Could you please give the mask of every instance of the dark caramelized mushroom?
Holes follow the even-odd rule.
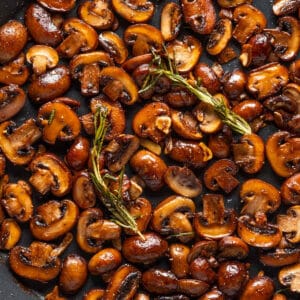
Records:
[[[231,129],[227,126],[223,126],[221,131],[217,133],[210,135],[209,138],[208,146],[211,150],[213,154],[214,157],[219,158],[225,158],[229,156],[230,154],[232,139],[232,133]]]
[[[209,292],[206,293],[197,300],[225,300],[225,298],[222,292],[216,288],[211,289]]]
[[[249,248],[245,242],[241,239],[235,236],[227,236],[220,240],[218,247],[219,252],[218,255],[218,259],[221,260],[226,260],[233,259],[242,260],[246,258],[248,256],[249,252]]]
[[[188,277],[189,271],[188,257],[190,252],[190,248],[184,244],[174,243],[169,246],[169,254],[170,258],[171,270],[177,277],[178,278],[184,278]]]
[[[21,237],[22,232],[20,227],[16,221],[12,219],[7,218],[5,219],[4,219],[0,226],[0,249],[3,250],[9,250],[13,248],[19,241]]]
[[[228,72],[222,77],[221,81],[223,84],[223,90],[226,95],[227,96],[231,99],[234,99],[242,97],[245,92],[245,90],[247,83],[247,77],[245,73],[241,70],[240,69],[236,69],[231,72]]]
[[[37,2],[46,8],[52,11],[59,12],[67,12],[69,11],[75,6],[76,0],[37,0]]]
[[[191,297],[198,297],[204,294],[209,288],[209,284],[203,281],[195,279],[191,279],[187,278],[189,279],[179,279],[178,282],[178,286],[177,291],[181,293],[185,294]]]
[[[288,205],[296,205],[300,204],[300,173],[298,173],[293,175],[284,181],[284,182],[281,186],[281,196],[284,203]]]
[[[282,248],[276,248],[275,250],[271,251],[270,250],[267,252],[265,251],[260,254],[260,262],[265,265],[267,266],[276,267],[280,267],[292,264],[298,262],[300,258],[300,249],[296,248],[286,248],[280,249]]]

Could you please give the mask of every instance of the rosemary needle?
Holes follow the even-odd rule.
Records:
[[[95,136],[91,153],[92,167],[93,171],[90,175],[95,187],[100,194],[100,198],[102,202],[107,209],[111,213],[114,222],[122,227],[130,229],[144,239],[142,233],[138,230],[137,225],[134,219],[125,206],[122,197],[121,189],[123,181],[124,169],[119,175],[119,190],[112,192],[109,188],[106,182],[107,177],[102,176],[99,166],[99,159],[108,125],[107,124],[107,109],[98,109],[94,117]]]

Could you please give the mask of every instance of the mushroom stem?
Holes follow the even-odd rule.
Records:
[[[52,257],[57,257],[61,255],[71,243],[73,239],[73,237],[72,233],[68,232],[62,241],[57,247],[52,250],[50,256],[49,254],[50,261]]]

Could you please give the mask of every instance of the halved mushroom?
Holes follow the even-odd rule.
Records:
[[[239,185],[239,180],[234,177],[238,173],[238,168],[234,162],[228,159],[222,159],[215,162],[205,171],[204,176],[204,182],[207,188],[213,191],[217,191],[221,189],[227,193],[229,193],[235,188]]]
[[[3,190],[3,194],[1,199],[1,203],[10,217],[15,218],[20,222],[26,222],[32,217],[33,213],[33,206],[31,196],[31,189],[29,185],[24,181],[20,180],[16,183],[11,183],[4,185]]]
[[[120,238],[121,231],[121,227],[114,222],[103,219],[103,215],[102,211],[98,208],[88,208],[81,213],[78,220],[77,225],[77,232],[76,239],[79,247],[84,251],[88,253],[97,253],[103,246],[103,242],[111,240],[116,240]]]
[[[235,236],[227,236],[220,240],[220,241],[218,245],[218,252],[219,250],[218,256],[218,260],[226,260],[235,259],[242,260],[246,258],[248,256],[249,252],[249,248],[245,242],[241,239]]]
[[[188,256],[190,252],[190,248],[187,246],[183,244],[179,243],[171,243],[169,247],[169,255],[170,267],[171,271],[175,274],[177,278],[185,278],[188,276],[189,272]]]
[[[132,72],[140,66],[145,64],[149,64],[152,61],[153,57],[152,53],[148,53],[141,55],[132,57],[127,59],[122,65],[122,68],[126,71],[130,73]]]
[[[198,213],[194,218],[194,226],[196,231],[199,236],[210,239],[220,239],[226,236],[230,235],[235,231],[237,222],[236,219],[236,212],[232,209],[225,209],[224,200],[223,196],[219,194],[205,194],[202,199],[203,205],[203,211]]]
[[[61,265],[61,261],[59,257],[62,253],[68,246],[71,242],[73,237],[71,233],[68,233],[62,242],[59,246],[51,245],[43,242],[33,241],[27,249],[27,247],[19,246],[12,248],[9,254],[9,264],[12,271],[21,277],[35,281],[42,282],[47,282],[55,278],[59,275]]]
[[[47,72],[36,77],[33,77],[31,82],[28,87],[28,95],[34,102],[38,104],[47,102],[63,95],[70,88],[71,84],[71,80],[69,70],[66,66],[62,65],[48,71]]]
[[[162,102],[152,102],[147,104],[141,109],[136,113],[133,119],[132,124],[133,129],[136,135],[143,138],[148,138],[157,143],[162,142],[169,133],[171,125],[170,110],[168,106]]]
[[[113,64],[111,58],[106,52],[100,51],[91,52],[77,55],[70,61],[70,73],[74,79],[79,80],[81,87],[81,94],[85,96],[91,96],[99,94],[100,90],[100,72],[102,68],[109,66]]]
[[[219,0],[217,1],[219,5],[223,8],[232,8],[238,6],[242,4],[249,3],[251,4],[252,2],[252,0]]]
[[[67,12],[71,10],[75,6],[76,2],[76,0],[37,0],[37,2],[43,6],[51,11],[58,12]]]
[[[283,268],[279,271],[278,278],[280,283],[285,286],[289,287],[292,292],[295,292],[300,293],[300,263],[295,264],[290,266],[287,266]]]
[[[38,112],[38,120],[39,124],[43,127],[43,140],[50,144],[55,144],[56,140],[67,141],[73,140],[80,134],[81,126],[79,119],[76,113],[68,106],[60,102],[48,102],[41,106]]]
[[[285,180],[281,186],[281,196],[284,203],[288,205],[295,205],[300,204],[300,173],[297,173]]]
[[[263,111],[263,106],[258,100],[254,100],[250,99],[249,100],[245,100],[240,102],[233,107],[232,109],[235,113],[239,115],[243,118],[248,122],[250,123],[251,122],[257,118],[262,115]]]
[[[173,166],[169,166],[167,170],[164,175],[164,179],[169,188],[181,196],[193,198],[199,196],[202,191],[202,185],[200,180],[196,176],[193,171],[186,167]]]
[[[298,262],[300,258],[300,249],[298,248],[277,248],[273,251],[263,252],[260,253],[260,262],[267,266],[276,267],[280,267],[292,264]]]
[[[255,218],[248,215],[244,215],[238,218],[238,234],[242,240],[251,246],[261,248],[273,248],[277,246],[281,240],[282,237],[282,233],[278,226],[268,223],[267,222],[265,215],[257,214]]]
[[[268,139],[266,143],[266,154],[269,162],[274,172],[278,175],[282,177],[288,177],[300,171],[300,138],[286,131],[278,131],[271,135]]]
[[[105,292],[105,290],[99,288],[95,288],[93,289],[92,289],[85,293],[83,297],[83,300],[95,300],[100,299],[104,296]],[[46,298],[45,300],[47,300]]]
[[[289,77],[288,71],[286,67],[278,63],[274,62],[275,63],[270,63],[258,68],[254,69],[250,72],[249,71],[247,87],[250,93],[257,95],[258,99],[262,99],[275,94],[280,91],[280,89],[288,83]]]
[[[44,241],[50,241],[56,239],[70,231],[74,226],[76,224],[79,213],[78,207],[73,201],[69,200],[65,200],[59,201],[51,200],[37,207],[34,215],[30,222],[30,230],[33,236],[37,239]]]
[[[128,51],[125,45],[123,40],[121,39],[119,35],[112,31],[104,31],[106,32],[101,32],[99,35],[99,43],[102,48],[107,52],[108,52],[115,62],[119,64],[123,64],[126,60],[128,55]]]
[[[193,31],[199,34],[210,34],[215,26],[216,20],[216,12],[213,4],[211,0],[197,0],[193,1],[185,0],[181,0],[181,4],[183,12],[185,22],[190,25]]]
[[[273,3],[272,10],[273,8],[273,13],[277,16],[285,15],[296,12],[300,7],[300,4],[298,0],[274,0]]]
[[[209,138],[208,146],[211,150],[215,158],[225,158],[229,157],[231,150],[232,137],[232,133],[231,129],[227,126],[223,126],[221,131],[215,134],[210,135]]]
[[[61,197],[65,195],[70,191],[72,184],[72,180],[71,173],[63,161],[61,160],[55,155],[51,153],[44,153],[39,155],[33,159],[29,166],[30,171],[33,173],[29,179],[29,181],[40,194],[44,195],[49,192],[58,197]]]
[[[232,21],[226,18],[221,18],[216,24],[214,29],[210,35],[209,38],[206,48],[207,52],[211,55],[217,55],[221,53],[226,47],[231,38],[232,34]]]
[[[234,161],[243,171],[249,174],[253,174],[260,171],[264,164],[264,149],[265,151],[264,143],[261,137],[253,133],[251,134],[243,135],[240,139],[240,141],[232,144],[233,151]]]
[[[95,28],[99,30],[103,30],[111,28],[115,20],[115,17],[110,7],[110,2],[106,0],[96,0],[92,1],[86,1],[81,4],[78,8],[78,14],[80,18],[88,24]]]
[[[5,175],[6,161],[5,157],[0,151],[0,200],[2,196],[2,189],[1,191],[2,185],[3,183],[4,185],[3,178],[5,178]],[[1,222],[1,217],[0,218],[0,224]],[[1,211],[1,208],[0,210]],[[1,213],[0,214],[1,216]]]
[[[289,208],[286,215],[277,215],[277,222],[278,226],[285,235],[287,241],[291,242],[292,243],[298,243],[300,240],[300,234],[299,230],[300,226],[300,205],[296,205]]]
[[[139,140],[136,136],[127,134],[121,134],[112,140],[104,149],[104,153],[107,167],[112,172],[118,172],[122,170],[135,152],[136,152],[139,147]]]
[[[36,122],[32,119],[27,119],[22,125],[15,129],[16,124],[11,121],[7,121],[0,124],[0,147],[6,158],[16,165],[25,165],[29,163],[35,155],[35,151],[32,146],[41,136],[41,130],[36,126]]]
[[[233,20],[237,23],[233,31],[233,36],[240,44],[245,44],[249,38],[253,35],[262,31],[267,25],[267,21],[265,15],[259,10],[253,6],[249,4],[244,4],[235,8],[233,15]]]
[[[124,32],[124,38],[123,36],[125,42],[128,46],[132,46],[132,50],[133,56],[137,56],[141,55],[155,51],[159,52],[162,50],[163,38],[161,31],[155,27],[151,25],[147,24],[137,24],[128,26]]]
[[[193,69],[200,57],[202,53],[202,46],[199,40],[190,35],[186,35],[180,40],[176,40],[172,41],[167,45],[166,50],[169,57],[173,61],[177,71],[183,73],[185,73]]]
[[[60,296],[58,285],[56,285],[50,292],[46,294],[44,299],[47,300],[68,300],[64,297]]]
[[[12,84],[7,86],[0,88],[0,122],[6,121],[7,120],[15,116],[23,107],[25,105],[26,97],[25,91],[16,85]]]
[[[257,213],[272,213],[276,211],[279,207],[281,203],[280,193],[274,186],[262,180],[258,179],[247,179],[242,185],[240,192],[240,197],[241,201],[244,205],[241,211],[242,214],[248,214],[253,216]]]
[[[131,105],[135,103],[138,99],[138,89],[135,83],[131,77],[121,68],[113,66],[109,66],[102,69],[99,75],[100,84],[103,88],[103,93],[107,95],[110,100],[114,101],[118,100],[127,105]]]
[[[75,55],[80,52],[86,52],[91,51],[96,49],[98,45],[98,36],[96,31],[89,25],[83,21],[79,19],[75,18],[69,18],[64,22],[63,27],[64,32],[68,35],[59,45],[57,48],[59,54],[64,57],[71,58]]]
[[[112,5],[116,13],[118,14],[126,20],[131,23],[141,23],[146,22],[153,16],[155,8],[154,4],[151,1],[147,0],[139,0],[141,1],[133,0],[128,0],[124,1],[118,0],[112,0]]]
[[[18,56],[24,47],[27,42],[28,36],[27,30],[23,24],[18,21],[11,20],[1,26],[0,27],[0,64],[4,64],[10,61]]]
[[[27,80],[30,74],[29,72],[29,68],[25,65],[25,56],[22,52],[17,58],[3,66],[0,66],[0,83],[6,84],[7,85],[14,84],[19,85],[23,85]]]
[[[25,14],[25,23],[31,36],[35,42],[39,44],[43,44],[51,46],[55,46],[63,40],[63,35],[61,30],[61,26],[63,19],[57,15],[53,16],[43,7],[36,3],[31,3],[28,7]]]
[[[182,15],[180,7],[177,3],[171,2],[167,2],[164,6],[161,13],[160,24],[160,29],[164,40],[166,41],[170,41],[176,38],[179,33],[180,28],[181,24]]]
[[[9,250],[13,248],[19,241],[21,237],[22,231],[20,227],[17,222],[13,219],[5,218],[7,219],[4,219],[0,226],[0,249],[3,250]]]

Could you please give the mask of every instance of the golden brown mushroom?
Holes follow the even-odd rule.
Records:
[[[3,250],[9,250],[16,246],[20,239],[22,234],[22,230],[18,224],[14,219],[13,219],[8,218],[4,219],[0,226],[0,249]]]
[[[170,258],[171,270],[176,276],[178,278],[184,278],[188,277],[189,271],[188,256],[190,252],[190,248],[187,246],[183,244],[178,243],[174,243],[169,246],[169,254]]]
[[[58,12],[67,12],[69,11],[75,6],[76,0],[37,0],[37,2],[43,6],[51,11]]]
[[[281,196],[284,203],[288,205],[296,205],[300,204],[300,173],[296,173],[284,181],[282,185],[281,186]]]
[[[300,291],[299,281],[300,279],[300,263],[297,263],[290,266],[287,266],[281,269],[278,275],[279,282],[283,285],[289,287],[292,292],[296,292],[299,293]]]
[[[300,7],[300,3],[296,0],[274,0],[272,8],[275,15],[278,16],[284,15],[296,12],[299,7]]]

